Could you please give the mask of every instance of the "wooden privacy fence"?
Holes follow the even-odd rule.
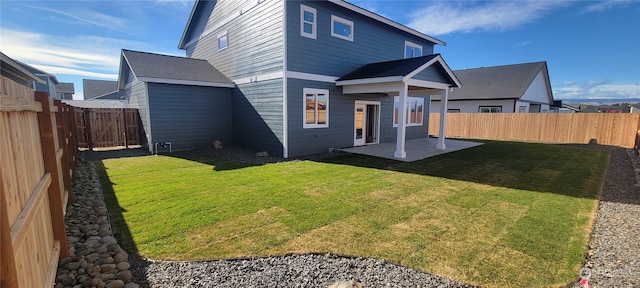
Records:
[[[62,103],[58,100],[54,101],[44,92],[36,92],[5,77],[0,77],[0,155],[1,159],[0,182],[0,287],[53,287],[59,257],[66,257],[68,253],[64,218],[67,204],[72,201],[71,184],[77,152],[75,134],[75,130],[70,128],[74,120],[74,115],[70,106]]]
[[[451,113],[446,115],[445,137],[477,139],[500,140],[549,143],[580,143],[585,144],[594,139],[600,144],[617,146],[637,149],[637,140],[640,127],[640,114],[598,113],[498,113]],[[429,133],[436,136],[439,132],[440,117],[438,113],[431,113],[429,121]]]
[[[84,108],[74,107],[76,132],[78,136],[78,147],[90,149],[108,147],[124,147],[128,148],[131,145],[140,145],[140,136],[138,112],[135,108]]]

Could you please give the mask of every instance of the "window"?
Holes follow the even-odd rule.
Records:
[[[447,113],[459,113],[461,112],[460,109],[449,109],[448,108]]]
[[[405,41],[405,59],[407,58],[411,58],[418,57],[422,56],[423,46],[407,41]]]
[[[304,119],[303,128],[324,128],[328,127],[328,113],[329,91],[323,89],[319,89],[303,88],[304,100]]]
[[[479,113],[501,113],[502,111],[502,106],[480,106],[479,109]]]
[[[309,38],[316,39],[317,16],[316,9],[304,5],[300,5],[301,16],[301,36],[307,37]]]
[[[423,123],[424,99],[419,97],[407,97],[407,109],[405,113],[406,121],[407,126],[421,126]],[[399,95],[394,98],[394,119],[393,126],[397,127],[398,123],[399,113]]]
[[[331,18],[331,36],[351,41],[353,41],[353,36],[354,22],[332,15]]]
[[[223,34],[218,36],[218,50],[220,50],[224,49],[228,47],[228,43],[227,32],[226,32]]]

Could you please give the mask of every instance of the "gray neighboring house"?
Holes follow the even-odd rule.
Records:
[[[460,87],[460,82],[438,54],[433,54],[435,44],[445,46],[444,42],[342,0],[314,1],[246,0],[196,1],[179,44],[186,52],[186,58],[123,50],[118,89],[124,89],[129,107],[139,108],[150,152],[154,143],[171,141],[176,149],[195,148],[218,140],[284,157],[290,157],[323,152],[331,148],[340,148],[396,141],[396,157],[405,158],[405,140],[427,137],[431,95],[441,95],[446,99],[451,88]],[[212,133],[195,139],[200,130]],[[436,148],[444,149],[445,145],[443,137]]]
[[[0,52],[0,74],[4,77],[8,78],[22,85],[27,87],[32,88],[34,82],[42,84],[46,83],[42,79],[27,69],[25,68],[24,64],[18,61],[11,58],[4,53]]]
[[[124,91],[118,89],[118,81],[99,80],[87,79],[83,79],[83,88],[84,100],[124,100]]]
[[[37,77],[43,81],[31,81],[29,86],[36,91],[47,92],[51,98],[62,100],[72,100],[75,92],[74,83],[69,83],[59,82],[55,75],[51,74],[19,61],[13,60],[24,69],[37,76]]]
[[[122,50],[118,86],[125,93],[129,108],[138,108],[143,130],[141,143],[151,152],[156,152],[154,143],[171,142],[172,150],[181,150],[205,147],[212,147],[215,140],[219,140],[226,144],[231,144],[233,139],[231,111],[231,99],[235,85],[226,77],[205,60],[187,58],[127,50]]]
[[[36,91],[46,92],[49,93],[49,97],[55,98],[57,96],[55,88],[55,85],[59,83],[56,76],[19,61],[15,61],[28,71],[37,76],[43,81],[41,82],[32,81],[30,87]]]
[[[464,83],[464,88],[454,90],[449,94],[448,105],[448,113],[543,113],[552,112],[551,107],[554,103],[546,62],[527,63],[459,70],[453,71],[460,81]],[[432,112],[440,108],[440,99],[433,97],[432,102]]]
[[[59,83],[55,85],[56,96],[53,98],[64,100],[73,100],[73,96],[75,92],[75,88],[74,83],[67,83],[59,82]]]

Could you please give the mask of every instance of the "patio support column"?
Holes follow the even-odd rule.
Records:
[[[402,87],[399,92],[398,115],[397,138],[396,146],[396,150],[394,153],[394,158],[406,158],[405,144],[406,136],[406,113],[407,105],[406,103],[408,91],[408,85],[403,82]]]
[[[440,113],[440,123],[439,128],[438,141],[436,147],[436,149],[440,149],[442,150],[446,149],[445,138],[446,117],[448,100],[448,95],[449,89],[444,89],[444,92],[441,98]]]

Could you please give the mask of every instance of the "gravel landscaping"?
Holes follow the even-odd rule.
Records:
[[[80,159],[77,168],[77,177],[74,183],[74,204],[68,207],[66,219],[70,257],[60,259],[55,287],[281,287],[328,287],[337,281],[356,280],[364,287],[475,287],[377,259],[369,258],[345,257],[334,255],[292,255],[265,258],[201,261],[154,261],[127,254],[113,240],[101,191],[93,163]],[[611,158],[599,206],[584,265],[591,270],[590,287],[640,287],[640,263],[636,256],[640,254],[640,242],[636,239],[640,229],[640,159],[633,151],[619,148],[605,148],[611,150]],[[211,156],[258,165],[283,161],[276,157],[256,157],[254,152],[233,148],[226,148],[222,150],[199,150],[181,153],[181,157],[189,158],[189,153],[207,153]],[[139,151],[127,151],[122,153],[110,152],[85,152],[81,157],[90,161],[113,157],[125,157],[145,154]],[[338,153],[328,153],[309,158],[330,157]]]

